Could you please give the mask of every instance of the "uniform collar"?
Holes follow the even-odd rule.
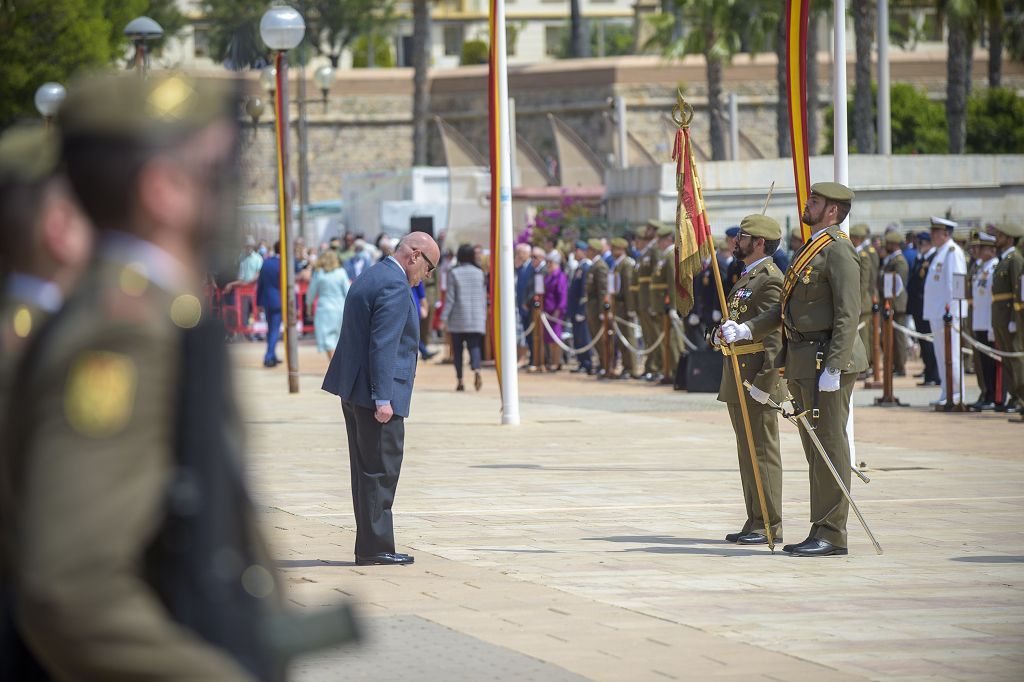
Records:
[[[986,261],[983,261],[979,269],[989,269],[998,265],[1000,259],[998,257],[994,257]]]
[[[999,257],[1000,260],[1007,258],[1010,255],[1015,252],[1016,248],[1015,246],[1011,246],[1002,252]]]
[[[760,264],[766,260],[770,260],[772,256],[764,256],[748,266],[745,267],[740,276],[744,276],[751,272]]]
[[[7,279],[5,286],[6,293],[11,297],[51,313],[57,312],[63,304],[64,296],[56,283],[34,276],[21,273],[12,273]]]
[[[137,270],[142,275],[168,292],[177,292],[191,288],[189,271],[178,259],[156,244],[127,233],[118,231],[108,231],[103,234],[98,251],[103,259]]]

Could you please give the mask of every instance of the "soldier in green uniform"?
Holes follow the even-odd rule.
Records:
[[[660,329],[655,326],[655,315],[650,306],[650,289],[654,264],[654,257],[657,222],[653,220],[638,228],[636,244],[639,250],[634,277],[634,285],[636,289],[637,312],[644,340],[644,347],[649,349],[659,337]],[[661,353],[657,351],[646,354],[644,365],[644,378],[649,381],[660,381],[662,376],[661,365]]]
[[[861,313],[858,324],[860,337],[867,354],[869,369],[872,363],[873,323],[872,314],[874,305],[878,296],[877,286],[880,267],[880,259],[876,249],[872,246],[870,230],[866,224],[858,223],[850,228],[849,237],[858,255],[860,271]]]
[[[637,304],[637,292],[632,290],[635,261],[627,254],[628,241],[621,237],[615,237],[610,243],[618,289],[615,295],[615,316],[635,324],[639,321],[636,312]],[[622,359],[623,370],[616,378],[624,379],[635,378],[635,355],[616,334],[616,348]],[[633,345],[636,339],[632,327],[619,323],[619,332]]]
[[[670,225],[664,224],[658,229],[654,255],[655,264],[652,276],[651,293],[649,305],[655,314],[654,320],[657,330],[664,330],[666,316],[673,318],[668,320],[668,333],[661,343],[668,344],[669,367],[663,368],[664,377],[660,380],[662,384],[672,383],[677,363],[682,352],[683,343],[681,334],[677,330],[678,315],[676,304],[674,243],[674,230]],[[660,347],[655,353],[663,353]]]
[[[884,288],[884,274],[893,273],[898,277],[899,283],[897,287],[898,294],[894,297],[892,314],[894,322],[902,326],[906,326],[907,300],[908,300],[907,285],[909,274],[909,266],[902,252],[902,238],[899,232],[891,231],[885,234],[883,245],[885,253],[877,285],[880,296],[885,293]],[[900,329],[893,328],[893,368],[894,376],[905,376],[906,336]]]
[[[58,679],[77,680],[283,680],[283,665],[266,637],[267,617],[278,612],[283,596],[256,524],[241,468],[241,425],[232,397],[221,324],[202,310],[199,295],[208,247],[234,198],[228,196],[235,156],[236,116],[222,88],[168,72],[142,80],[133,75],[106,77],[71,88],[59,115],[63,161],[70,184],[98,234],[95,257],[74,294],[29,347],[15,382],[19,397],[4,433],[3,468],[15,485],[10,516],[3,516],[3,569],[12,576],[16,621],[35,658]]]
[[[998,350],[1010,352],[1024,352],[1024,325],[1021,316],[1022,285],[1021,277],[1024,272],[1024,257],[1021,253],[1018,245],[1024,230],[1019,223],[1003,223],[996,227],[996,246],[1000,261],[996,267],[992,284],[992,325]],[[1024,358],[1002,358],[1003,384],[1008,394],[1012,395],[1017,406],[1024,414]],[[1007,398],[1005,410],[1011,411],[1011,400]]]
[[[781,295],[783,279],[771,256],[781,241],[781,227],[774,219],[760,215],[749,215],[742,220],[736,242],[735,255],[745,266],[727,298],[730,319],[742,323],[778,304]],[[725,359],[718,400],[727,403],[730,417],[736,436],[738,460],[747,519],[740,531],[726,535],[726,540],[743,544],[766,544],[765,525],[759,501],[738,393],[731,362]],[[782,540],[782,472],[777,413],[760,402],[747,400],[752,439],[755,445],[772,535],[775,540]],[[782,332],[776,327],[763,336],[731,347],[721,345],[716,329],[710,339],[725,354],[735,354],[739,363],[741,379],[752,383],[751,393],[769,397],[779,404],[784,398],[781,378],[775,360],[782,347]]]
[[[609,269],[607,264],[602,257],[603,244],[601,239],[593,238],[588,240],[588,249],[587,253],[590,260],[590,267],[587,273],[585,286],[586,296],[586,313],[591,339],[596,339],[600,334],[604,333],[602,324],[605,312],[604,306],[608,293],[608,277]],[[604,366],[605,362],[603,341],[596,341],[595,351],[598,359],[597,364],[601,367],[596,371],[599,377],[604,376],[609,373],[609,368]],[[609,361],[609,365],[615,366],[613,361]]]
[[[861,310],[859,257],[846,234],[839,227],[848,214],[855,194],[841,183],[814,183],[801,220],[812,229],[812,236],[792,262],[784,279],[782,300],[746,323],[728,321],[721,326],[724,339],[730,343],[762,337],[782,324],[786,342],[776,364],[784,367],[789,390],[801,409],[811,411],[808,416],[828,456],[848,491],[851,473],[847,426],[853,388],[858,374],[867,368],[866,353],[856,330]],[[812,527],[805,541],[784,547],[784,551],[800,556],[847,554],[847,523],[849,504],[807,433],[800,433],[809,468]]]
[[[58,311],[84,270],[92,245],[92,230],[78,206],[65,179],[57,170],[59,142],[55,134],[37,126],[20,126],[7,131],[0,140],[0,271],[3,277],[0,299],[0,421],[6,413],[6,402],[15,369],[25,347],[51,316]]]

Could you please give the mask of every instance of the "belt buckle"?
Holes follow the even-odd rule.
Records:
[[[820,413],[818,408],[813,408],[811,412],[811,415],[813,420],[817,420],[819,417]]]
[[[816,353],[816,370],[820,372],[822,368],[824,354],[821,350]]]

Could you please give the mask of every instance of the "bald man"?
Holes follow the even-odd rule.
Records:
[[[404,420],[409,414],[419,339],[419,315],[409,290],[433,272],[440,257],[439,247],[427,233],[412,232],[400,241],[394,253],[364,272],[352,285],[347,296],[338,348],[345,350],[334,354],[323,383],[322,389],[340,397],[348,438],[353,502],[357,528],[355,558],[357,565],[400,565],[413,563],[413,557],[395,552],[392,511],[404,450]]]

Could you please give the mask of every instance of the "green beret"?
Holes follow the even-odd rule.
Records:
[[[740,224],[741,234],[745,234],[755,237],[759,237],[769,240],[777,240],[781,239],[782,233],[781,227],[777,221],[764,215],[758,214],[752,214],[743,218]]]
[[[675,231],[673,227],[663,222],[657,231],[657,235],[660,239],[660,237],[672,236]]]
[[[854,191],[842,184],[834,182],[820,182],[814,184],[810,187],[811,192],[819,195],[827,199],[843,202],[851,202],[855,197]]]
[[[601,239],[597,238],[592,238],[587,241],[588,247],[594,250],[599,252],[603,250],[603,245]]]
[[[1003,222],[997,225],[996,230],[1008,236],[1016,238],[1024,237],[1024,226],[1018,223]]]
[[[864,223],[859,223],[852,226],[849,232],[849,237],[866,238],[870,235],[870,231],[868,225]]]
[[[216,120],[231,116],[229,92],[224,80],[200,79],[173,72],[159,72],[143,80],[136,74],[108,75],[82,81],[70,89],[58,112],[58,120],[64,137],[105,137],[153,142],[168,142],[183,138],[206,127]]]
[[[0,182],[31,183],[45,178],[53,174],[56,169],[59,155],[59,142],[57,136],[39,125],[21,125],[7,130],[0,138]]]
[[[886,244],[896,245],[903,243],[904,239],[902,235],[897,231],[890,231],[885,234],[884,240]]]
[[[625,238],[619,237],[615,237],[610,242],[610,246],[618,248],[628,248],[629,242]]]
[[[649,223],[645,223],[645,224],[637,226],[633,228],[632,233],[638,238],[642,239],[646,239],[646,236],[650,230]]]

